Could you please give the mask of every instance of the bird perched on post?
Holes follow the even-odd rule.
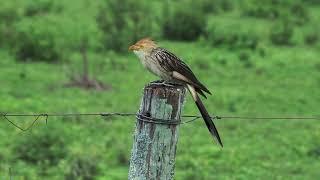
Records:
[[[223,147],[223,145],[218,132],[210,116],[198,95],[199,94],[206,98],[205,92],[211,94],[209,90],[198,80],[187,64],[180,59],[172,53],[165,49],[158,46],[152,39],[148,38],[144,38],[129,47],[129,50],[133,51],[139,58],[144,67],[154,74],[160,77],[166,82],[172,82],[181,84],[185,85],[191,94],[211,134],[218,143]]]

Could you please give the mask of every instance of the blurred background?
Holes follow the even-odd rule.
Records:
[[[157,78],[144,70],[137,57],[127,51],[127,47],[142,37],[151,37],[181,58],[190,65],[195,73],[214,94],[204,101],[210,113],[216,115],[249,116],[269,117],[276,116],[319,116],[320,94],[320,0],[314,0],[200,0],[196,1],[188,0],[167,1],[105,0],[100,1],[78,0],[0,0],[0,112],[15,113],[37,113],[134,112],[138,110],[144,85]],[[175,178],[183,180],[194,179],[316,179],[320,177],[320,122],[315,120],[240,120],[224,119],[216,122],[225,146],[222,150],[213,142],[201,120],[181,126],[176,161]],[[127,179],[135,122],[135,117],[75,117],[50,117],[46,125],[43,116],[30,131],[22,132],[3,119],[0,123],[0,177],[8,180],[10,175],[14,179],[64,179],[68,180],[79,179],[87,180],[96,179]],[[12,121],[25,128],[34,121],[34,117],[9,117]],[[188,96],[184,109],[184,115],[198,115],[197,109]]]

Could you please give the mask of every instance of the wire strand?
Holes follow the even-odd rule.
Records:
[[[279,119],[277,120],[320,120],[320,117],[311,116],[307,117],[257,117],[241,116],[217,116],[216,119],[262,119],[275,120]]]
[[[45,121],[47,125],[49,116],[52,117],[57,117],[78,116],[99,116],[103,117],[118,116],[134,116],[138,117],[140,115],[136,113],[132,113],[110,112],[103,112],[101,113],[41,113],[29,114],[15,113],[11,114],[7,113],[0,113],[0,117],[2,117],[14,126],[22,131],[27,131],[31,129],[40,118],[41,117],[45,117]],[[286,117],[282,116],[276,117],[266,117],[244,116],[234,116],[224,115],[222,116],[212,116],[210,117],[214,120],[229,119],[243,119],[241,120],[250,119],[271,120],[320,120],[320,117],[313,116],[299,117],[300,116],[294,117]],[[9,117],[35,117],[31,124],[24,128],[18,125],[8,118]],[[175,122],[173,123],[175,124],[187,124],[195,121],[201,118],[201,116],[197,115],[183,115],[182,118],[191,118],[193,119],[183,121]],[[172,124],[172,122],[170,122],[166,120],[167,123],[163,123],[163,122],[160,124]],[[154,122],[155,121],[147,120],[150,122]]]
[[[66,116],[116,116],[135,116],[138,114],[136,113],[131,113],[111,112],[102,112],[100,113],[38,113],[32,114],[12,113],[13,114],[7,113],[0,113],[0,116],[5,117],[28,117],[49,116],[53,117]],[[297,120],[301,119],[320,120],[320,115],[319,117],[315,116],[304,116],[306,117],[299,116],[293,117],[295,116],[289,117],[280,116],[270,117],[266,117],[246,116],[237,116],[223,115],[221,116],[211,116],[212,119],[297,119]],[[201,118],[201,116],[199,115],[184,115],[180,117],[187,118]]]

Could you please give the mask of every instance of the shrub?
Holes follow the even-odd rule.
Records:
[[[232,1],[228,0],[200,0],[195,4],[199,4],[202,12],[205,13],[212,13],[216,14],[222,12],[228,11],[233,9],[233,6]],[[195,5],[194,1],[190,1],[194,3],[192,4]]]
[[[319,39],[319,34],[316,32],[309,32],[311,33],[306,34],[304,38],[304,40],[305,44],[310,45],[312,45],[316,44]]]
[[[308,11],[303,3],[295,2],[297,3],[292,4],[290,8],[290,11],[288,16],[292,18],[289,19],[295,24],[298,25],[302,25],[309,21],[309,16]]]
[[[255,31],[247,26],[237,22],[237,21],[230,22],[226,23],[223,19],[219,20],[213,20],[209,22],[207,27],[206,34],[208,40],[211,45],[216,46],[224,46],[233,49],[250,49],[255,50],[258,45],[259,41],[259,37]]]
[[[15,1],[5,1],[1,3],[0,10],[0,44],[2,45],[11,46],[15,44],[13,40],[14,39],[16,34],[15,33],[16,29],[15,24],[19,21],[25,17],[29,17],[33,16],[40,15],[42,16],[53,12],[57,13],[62,11],[62,7],[61,4],[56,3],[56,1],[48,0],[37,0],[27,1],[21,0],[17,0]]]
[[[16,55],[19,60],[27,61],[28,60],[41,60],[51,62],[57,61],[62,58],[62,52],[63,48],[61,45],[62,38],[65,37],[61,34],[63,29],[62,24],[60,24],[57,18],[53,16],[44,16],[40,17],[29,19],[31,18],[25,18],[18,22],[15,26],[15,32],[14,45],[14,50]]]
[[[61,22],[63,24],[65,33],[62,33],[64,41],[63,42],[64,46],[66,49],[78,51],[84,48],[88,50],[96,50],[100,48],[101,48],[102,44],[101,43],[102,33],[97,24],[95,20],[95,17],[85,16],[87,15],[81,16],[77,15],[75,16],[71,16]]]
[[[23,12],[21,11],[22,7],[21,3],[17,3],[10,1],[3,1],[2,3],[1,1],[0,12],[0,19],[1,19],[0,23],[9,23],[14,21],[19,18],[23,15]]]
[[[231,10],[233,7],[232,1],[226,0],[200,0],[196,2],[191,0],[184,0],[177,2],[171,2],[165,5],[163,16],[164,17],[162,29],[163,34],[164,38],[172,40],[179,40],[190,41],[197,40],[205,31],[206,24],[207,20],[207,14],[210,13],[216,14],[227,11]]]
[[[12,32],[14,31],[13,24],[19,19],[23,16],[23,12],[20,10],[22,9],[21,7],[22,5],[17,2],[9,1],[3,1],[2,3],[1,1],[0,12],[0,45],[8,45],[8,39],[11,39],[13,35]]]
[[[72,180],[76,179],[81,180],[91,180],[95,179],[95,177],[99,172],[97,161],[94,157],[82,156],[75,156],[72,161],[71,164],[70,169],[66,172],[65,176],[65,180]]]
[[[312,5],[319,5],[320,4],[320,0],[304,0],[305,3]]]
[[[63,9],[62,5],[57,3],[57,1],[47,0],[33,0],[31,1],[27,1],[25,2],[24,13],[25,16],[31,16],[42,15],[54,12],[55,13],[60,13]]]
[[[305,26],[303,30],[303,35],[304,43],[308,45],[314,45],[318,42],[320,37],[319,38],[319,33],[320,29],[318,25],[316,24],[312,24],[309,26]]]
[[[246,0],[248,1],[244,1],[243,6],[241,9],[243,10],[243,14],[246,16],[250,16],[259,18],[274,19],[278,18],[280,15],[280,10],[275,3],[271,2],[267,0],[262,0],[258,2],[255,0]],[[277,2],[276,4],[278,4]]]
[[[103,45],[105,49],[111,49],[117,51],[127,51],[128,46],[136,40],[146,36],[150,36],[157,37],[160,33],[160,29],[157,23],[159,20],[155,19],[155,14],[152,7],[150,3],[146,3],[141,1],[131,0],[127,0],[121,1],[121,7],[118,0],[105,0],[104,6],[100,8],[97,18],[97,22],[99,26],[103,33]]]
[[[246,16],[250,16],[259,18],[272,19],[277,19],[290,18],[290,20],[296,24],[300,25],[303,24],[308,21],[309,17],[308,12],[305,5],[304,5],[302,1],[279,0],[278,0],[246,0],[248,1],[244,1],[242,9],[243,9],[243,14]]]
[[[50,131],[40,131],[36,133],[32,133],[31,135],[27,136],[22,136],[17,142],[14,148],[14,152],[16,153],[16,157],[28,163],[36,165],[44,165],[44,167],[49,166],[57,165],[60,160],[65,157],[67,153],[67,149],[65,147],[66,143],[65,142],[65,138],[60,131],[52,128],[51,127]]]
[[[15,34],[12,45],[15,53],[18,60],[27,61],[29,60],[34,61],[56,62],[65,59],[72,50],[80,51],[79,50],[81,46],[85,46],[89,48],[97,48],[99,45],[100,32],[93,18],[80,16],[70,16],[65,17],[63,14],[59,15],[48,14],[48,15],[24,18],[15,24]]]
[[[313,147],[308,150],[307,154],[309,157],[316,158],[320,158],[320,146],[318,145],[317,145]]]
[[[190,41],[198,39],[200,35],[204,32],[206,24],[206,19],[203,13],[197,10],[192,10],[185,7],[177,7],[176,10],[171,13],[169,12],[170,13],[164,21],[163,29],[163,33],[164,37],[173,40],[183,40]]]
[[[292,25],[289,22],[283,21],[276,23],[272,29],[271,30],[269,37],[271,42],[275,45],[291,45],[293,44],[292,39],[294,31],[294,29]]]

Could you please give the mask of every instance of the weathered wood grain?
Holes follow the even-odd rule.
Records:
[[[133,145],[130,163],[130,166],[128,179],[133,180],[143,180],[156,179],[162,180],[173,179],[174,175],[175,159],[176,150],[177,148],[179,124],[160,124],[143,121],[137,119]],[[169,86],[151,83],[144,88],[144,95],[141,102],[139,113],[148,117],[172,121],[180,120],[181,111],[182,111],[185,94],[185,88],[181,86]]]

